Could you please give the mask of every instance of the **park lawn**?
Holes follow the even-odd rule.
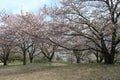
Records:
[[[29,64],[25,66],[21,65],[11,65],[7,66],[3,67],[5,66],[0,66],[0,80],[120,80],[120,66],[119,64],[111,65],[95,64],[71,64],[73,65],[62,63],[49,63],[45,64],[41,63],[32,63],[34,64]]]

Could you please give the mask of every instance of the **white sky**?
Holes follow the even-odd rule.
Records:
[[[45,3],[48,7],[49,6],[59,5],[59,0],[0,0],[0,10],[4,10],[8,13],[13,14],[20,13],[21,10],[27,11],[31,11],[35,12],[45,5]]]

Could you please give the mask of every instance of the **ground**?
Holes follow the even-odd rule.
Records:
[[[0,80],[120,80],[120,65],[118,64],[111,65],[95,64],[74,64],[70,65],[72,64],[58,63],[32,63],[34,64],[29,64],[25,66],[18,64],[20,65],[16,65],[2,66],[1,64],[0,69]]]

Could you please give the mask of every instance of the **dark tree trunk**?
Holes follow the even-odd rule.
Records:
[[[7,65],[7,60],[8,59],[4,58],[3,63],[4,67],[5,66]]]
[[[49,59],[49,63],[50,61],[51,63],[54,56],[54,51],[48,59]]]
[[[52,62],[52,58],[49,58],[48,61],[51,62]]]
[[[100,62],[98,56],[97,57],[97,63],[99,63]]]
[[[30,57],[30,63],[33,63],[33,57]]]
[[[100,60],[99,62],[102,63],[103,59],[103,55],[102,57],[101,55]]]
[[[104,61],[105,59],[105,64],[114,64],[114,60],[116,49],[115,51],[116,45],[116,41],[115,43],[116,35],[116,29],[114,29],[112,34],[112,38],[111,49],[110,53],[105,53],[104,59],[105,57]],[[107,52],[108,52],[108,51],[107,50]]]
[[[80,56],[76,56],[76,63],[78,63],[79,65],[80,61]]]
[[[105,64],[114,64],[114,56],[115,56],[115,37],[116,35],[115,35],[115,31],[113,31],[113,33],[112,33],[112,42],[111,45],[112,47],[111,47],[111,51],[109,52],[109,50],[107,48],[104,40],[103,37],[101,37],[102,53],[103,53],[104,61]],[[103,35],[102,36],[103,36]]]
[[[31,53],[29,53],[29,58],[31,64],[33,61],[33,54]]]
[[[100,56],[97,52],[95,56],[96,56],[96,62],[98,63],[102,63],[103,59],[103,56],[101,52],[100,54]]]
[[[8,59],[9,55],[9,50],[8,53],[4,53],[3,61],[3,65],[6,66],[7,64]]]
[[[108,64],[114,64],[114,58],[110,55],[105,59],[105,63]]]
[[[26,52],[24,50],[23,57],[23,65],[26,65]]]
[[[95,55],[96,57],[96,62],[99,63],[99,55],[97,50]]]
[[[43,55],[49,60],[47,61],[52,62],[52,60],[54,56],[55,52],[53,50],[53,54],[52,52],[50,56],[50,52],[48,56],[47,53],[45,53],[41,48]]]
[[[104,56],[104,60],[105,62],[103,63],[108,64],[114,64],[114,56],[110,55],[112,54],[108,54]]]
[[[33,63],[33,60],[35,51],[35,47],[33,47],[33,44],[29,50],[28,48],[29,57],[30,63]]]

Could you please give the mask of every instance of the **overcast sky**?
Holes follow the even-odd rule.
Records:
[[[46,4],[47,6],[51,6],[52,4],[52,6],[57,5],[59,5],[59,0],[0,0],[0,10],[4,10],[8,13],[13,14],[20,13],[21,10],[24,10],[26,12],[31,11],[35,12],[41,8]]]

